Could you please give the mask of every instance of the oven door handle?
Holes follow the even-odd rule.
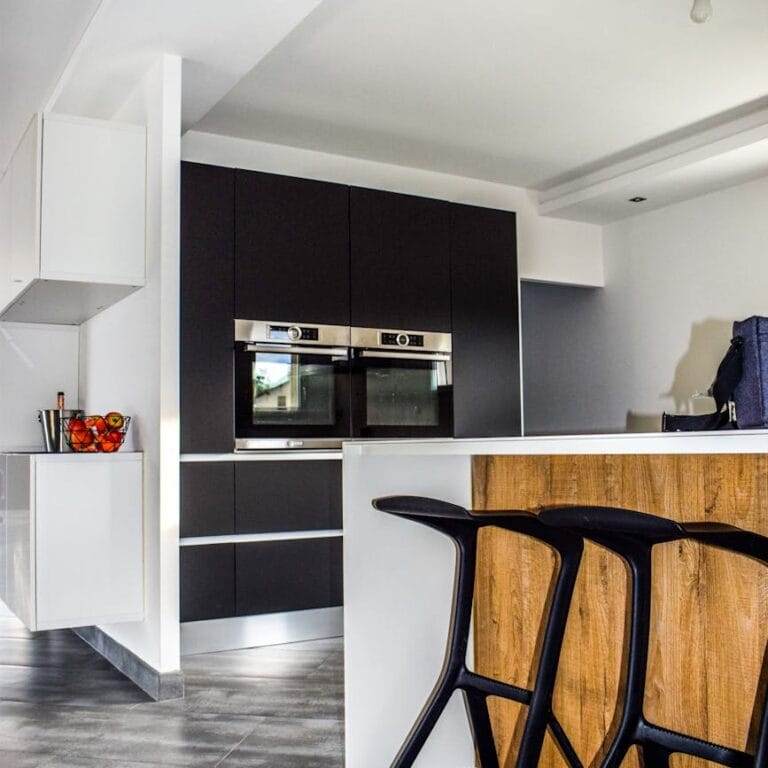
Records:
[[[259,352],[277,354],[291,354],[312,355],[348,359],[349,355],[349,349],[344,347],[336,347],[332,348],[324,347],[294,346],[279,346],[252,344],[245,344],[245,350],[249,352]]]
[[[451,355],[440,353],[393,352],[366,350],[359,351],[359,357],[372,358],[397,359],[416,360],[434,362],[451,362]]]

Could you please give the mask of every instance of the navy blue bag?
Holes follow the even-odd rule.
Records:
[[[662,414],[662,431],[696,431],[724,429],[768,428],[768,317],[753,316],[743,321],[735,322],[733,326],[733,338],[729,349],[719,366],[716,378],[710,390],[716,404],[716,413],[698,416]]]
[[[736,421],[740,429],[768,427],[768,317],[754,316],[743,321],[734,323],[734,336],[739,336],[743,339],[742,352],[742,362],[743,370],[741,379],[733,393]]]

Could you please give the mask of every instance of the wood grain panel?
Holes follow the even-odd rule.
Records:
[[[751,735],[760,712],[755,700],[768,634],[768,569],[746,558],[685,541],[657,546],[653,554],[652,626],[645,713],[653,723],[741,749],[754,747]],[[476,510],[523,509],[534,511],[543,506],[589,504],[623,507],[685,521],[719,521],[768,534],[768,455],[645,455],[641,456],[487,456],[473,458],[473,504]],[[624,661],[627,573],[621,559],[587,542],[568,622],[553,708],[586,765],[603,756],[608,735],[616,723]],[[539,626],[557,561],[543,544],[494,529],[485,529],[480,540],[475,618],[475,662],[478,672],[521,685],[530,685],[537,650]],[[493,701],[493,724],[502,767],[512,767],[526,709]],[[564,762],[548,738],[539,766],[561,768]],[[673,768],[705,768],[707,762],[675,755]],[[623,764],[629,768],[641,765],[634,753]]]

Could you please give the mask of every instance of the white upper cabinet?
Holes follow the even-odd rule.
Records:
[[[54,114],[35,115],[16,151],[0,188],[0,289],[0,317],[7,321],[78,324],[142,286],[145,281],[145,214],[146,136],[144,127]]]

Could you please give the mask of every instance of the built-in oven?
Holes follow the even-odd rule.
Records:
[[[453,429],[451,347],[451,334],[419,331],[360,328],[353,328],[351,333],[352,345],[352,434],[358,438],[388,438],[451,437]]]
[[[235,320],[235,420],[236,450],[282,449],[286,448],[305,449],[338,447],[351,433],[350,394],[350,327],[299,323]]]

